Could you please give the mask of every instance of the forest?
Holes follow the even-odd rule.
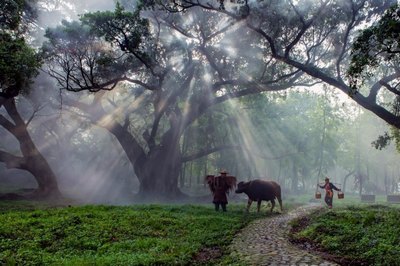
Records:
[[[0,210],[8,216],[15,210],[23,215],[40,205],[37,217],[46,217],[47,203],[73,207],[71,220],[65,221],[67,227],[83,223],[87,218],[76,205],[90,205],[85,208],[100,220],[108,205],[138,205],[139,211],[155,210],[163,218],[164,208],[147,204],[199,204],[201,207],[166,207],[175,218],[181,213],[190,220],[192,215],[209,215],[202,204],[212,205],[212,194],[204,177],[226,171],[239,182],[257,179],[274,180],[280,185],[285,209],[299,211],[297,207],[315,201],[314,195],[327,177],[356,205],[366,196],[375,196],[384,205],[390,197],[400,204],[400,75],[399,64],[400,12],[396,0],[120,0],[116,1],[40,0],[1,0],[0,8]],[[196,237],[214,240],[189,250],[185,247],[163,260],[144,260],[136,265],[172,264],[187,265],[202,246],[223,246],[220,236],[207,237],[202,230]],[[232,216],[223,218],[236,225],[227,229],[225,242],[231,242],[239,229],[260,218],[256,214],[243,217],[240,210],[246,199],[233,192],[227,196],[232,203]],[[31,257],[14,258],[8,252],[0,254],[0,264],[25,264]],[[136,217],[130,208],[116,207],[112,210],[123,228],[127,228],[119,214],[125,211]],[[79,239],[68,240],[79,248],[93,250],[92,239],[78,245]],[[131,258],[105,257],[108,265],[115,259],[121,264],[133,264]],[[61,263],[61,259],[41,257],[36,263]],[[0,231],[0,246],[11,239],[9,233]],[[301,242],[314,232],[292,237],[293,242]],[[73,258],[66,264],[87,263],[83,258]],[[372,256],[357,258],[358,263],[371,263]],[[117,234],[98,240],[123,238],[119,227]],[[236,258],[224,258],[226,264],[235,264]],[[299,220],[297,226],[305,226],[309,220]],[[212,215],[216,227],[222,221]],[[215,249],[207,249],[207,259]],[[351,207],[341,214],[353,213]],[[41,238],[40,245],[50,247]]]
[[[361,28],[375,20],[391,5],[390,1],[321,2],[263,1],[257,4],[237,3],[189,4],[190,1],[145,2],[125,1],[93,6],[75,1],[35,2],[5,1],[3,10],[3,58],[1,134],[1,180],[7,188],[35,188],[38,194],[61,194],[82,199],[88,195],[96,201],[127,200],[133,195],[140,197],[179,199],[204,188],[204,176],[225,169],[240,180],[262,177],[278,180],[288,193],[303,193],[314,189],[316,183],[328,175],[350,193],[392,194],[398,191],[399,176],[397,140],[398,118],[396,56],[363,67],[352,48]],[[16,49],[12,57],[4,53],[4,49]],[[338,12],[340,16],[326,16],[331,12]]]

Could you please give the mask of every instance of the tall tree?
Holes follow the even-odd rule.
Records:
[[[8,117],[0,114],[0,125],[4,128],[17,139],[20,145],[21,156],[0,149],[0,161],[5,163],[7,168],[16,168],[28,171],[33,175],[38,184],[38,188],[35,194],[42,197],[58,197],[60,194],[55,175],[46,160],[36,147],[28,132],[28,122],[23,119],[19,113],[16,106],[16,100],[20,94],[28,91],[33,78],[37,75],[40,64],[40,60],[36,53],[26,42],[24,38],[24,30],[21,24],[22,19],[28,7],[26,1],[5,0],[1,2],[0,37],[0,106],[7,112]]]
[[[400,51],[399,47],[400,41],[400,22],[399,5],[397,4],[387,10],[383,16],[373,25],[362,31],[357,37],[352,47],[350,65],[348,71],[352,88],[356,92],[362,91],[364,87],[380,77],[380,85],[386,89],[383,96],[381,92],[380,98],[397,117],[400,117],[400,88],[399,69],[398,65],[400,58]],[[380,149],[388,144],[391,139],[395,139],[397,148],[400,152],[399,126],[394,126],[391,131],[391,135],[387,133],[377,139],[374,143],[376,147]],[[380,89],[376,88],[375,94],[378,95]]]
[[[140,189],[141,196],[179,197],[181,193],[177,185],[182,163],[214,152],[221,147],[207,147],[187,156],[181,153],[181,138],[186,128],[199,118],[210,107],[234,98],[266,91],[286,89],[297,82],[301,76],[298,72],[280,68],[278,63],[258,58],[256,52],[260,50],[259,44],[250,49],[248,54],[240,56],[225,48],[224,43],[220,43],[223,36],[239,34],[232,23],[222,24],[215,15],[199,9],[198,18],[202,20],[200,24],[183,16],[170,16],[164,12],[152,11],[141,12],[140,8],[129,13],[118,4],[114,12],[100,12],[85,14],[80,22],[63,22],[63,26],[46,31],[49,41],[44,48],[47,55],[49,72],[58,82],[61,88],[72,91],[83,91],[96,92],[91,103],[85,102],[75,102],[75,106],[89,115],[92,122],[104,127],[116,136],[127,155],[141,184]],[[118,89],[126,92],[114,94],[114,101],[107,100],[106,93],[100,91]],[[261,68],[247,69],[246,64],[255,60]],[[253,37],[249,35],[245,37],[250,41]],[[267,67],[275,70],[266,72]],[[253,77],[259,81],[254,83]]]

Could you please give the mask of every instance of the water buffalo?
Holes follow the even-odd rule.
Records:
[[[237,188],[235,192],[238,193],[245,193],[249,197],[248,201],[247,210],[248,211],[253,201],[257,201],[257,212],[260,212],[261,200],[270,201],[272,202],[271,212],[273,211],[275,204],[275,198],[277,198],[280,205],[281,211],[283,211],[282,205],[281,194],[281,188],[279,184],[273,181],[268,181],[256,179],[248,182],[242,182],[238,183]]]

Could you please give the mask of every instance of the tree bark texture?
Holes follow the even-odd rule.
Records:
[[[0,114],[0,125],[2,126],[16,138],[19,143],[22,156],[16,156],[4,151],[0,151],[0,161],[5,163],[7,168],[15,168],[25,170],[31,173],[34,177],[38,185],[38,187],[34,196],[47,198],[48,197],[60,197],[61,195],[58,186],[57,180],[55,175],[47,161],[37,148],[29,134],[26,124],[20,115],[16,107],[14,97],[3,101],[3,105],[9,116],[13,120],[11,122]]]
[[[135,172],[140,182],[140,187],[138,197],[140,199],[150,199],[154,200],[163,199],[170,199],[170,200],[182,198],[184,195],[178,187],[178,179],[181,169],[181,154],[178,145],[171,145],[165,146],[160,145],[156,147],[147,154],[137,160],[134,166]]]

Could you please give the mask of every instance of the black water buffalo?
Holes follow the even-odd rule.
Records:
[[[249,197],[248,201],[247,210],[248,211],[253,201],[257,201],[257,212],[261,211],[260,210],[261,202],[263,200],[267,201],[271,201],[272,204],[271,211],[272,212],[275,205],[275,199],[276,197],[280,205],[281,211],[283,211],[282,205],[281,194],[281,188],[279,184],[273,181],[268,181],[256,179],[248,182],[242,182],[238,183],[237,188],[235,192],[238,193],[245,193]]]

